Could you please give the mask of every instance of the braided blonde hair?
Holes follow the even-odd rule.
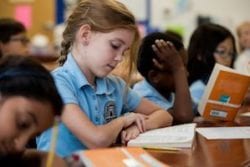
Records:
[[[135,37],[129,53],[127,58],[128,62],[129,69],[127,81],[129,81],[131,74],[135,69],[135,65],[137,54],[137,50],[139,42],[139,33],[137,28],[135,19],[132,13],[121,3],[115,0],[82,0],[73,11],[73,12],[68,18],[66,27],[63,33],[63,40],[61,44],[61,55],[59,61],[60,65],[63,65],[67,58],[67,54],[68,54],[75,39],[76,33],[82,25],[87,24],[91,27],[91,30],[104,33],[110,32],[118,28],[128,29],[135,32]]]

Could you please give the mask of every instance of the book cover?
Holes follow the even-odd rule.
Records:
[[[194,140],[196,123],[190,123],[188,124],[184,124],[178,125],[162,128],[151,130],[141,134],[136,138],[129,141],[127,145],[131,147],[135,146],[138,147],[149,148],[168,149],[170,150],[178,148],[191,148]]]
[[[199,113],[206,119],[217,119],[226,121],[230,121],[234,120],[247,92],[250,82],[250,75],[242,74],[231,68],[218,64],[216,64],[214,68],[210,77],[203,95],[199,103],[198,108]]]
[[[80,151],[77,154],[79,155],[81,162],[83,162],[84,166],[89,167],[112,167],[110,166],[119,167],[167,167],[169,166],[161,162],[156,159],[143,149],[139,147],[130,148],[126,147],[114,147],[112,148],[94,149],[90,150]]]

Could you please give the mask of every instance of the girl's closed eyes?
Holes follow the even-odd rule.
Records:
[[[18,113],[17,112],[16,122],[16,126],[18,130],[24,131],[30,128],[34,123],[34,118],[33,118],[29,115],[22,115]]]
[[[116,42],[111,42],[111,44],[110,42],[111,46],[114,50],[118,50],[121,46],[122,45]]]
[[[110,43],[111,47],[116,51],[121,51],[121,55],[124,57],[129,50],[129,48],[125,48],[125,43],[121,40],[112,40]]]

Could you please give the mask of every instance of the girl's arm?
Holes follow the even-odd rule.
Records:
[[[136,113],[140,113],[145,115],[148,116],[145,122],[145,129],[146,131],[152,129],[164,127],[172,125],[173,118],[172,117],[168,112],[161,108],[157,105],[143,97],[139,105],[136,109],[135,111]]]
[[[97,126],[93,124],[85,114],[80,108],[78,105],[74,104],[67,104],[64,108],[62,116],[62,120],[65,124],[76,137],[89,148],[92,148],[105,147],[109,146],[116,141],[117,136],[118,136],[122,129],[127,127],[134,123],[138,126],[139,131],[143,132],[145,130],[144,125],[144,121],[145,117],[143,115],[132,113],[122,116],[119,117],[106,124]]]
[[[172,124],[173,119],[171,115],[169,113],[152,102],[146,99],[147,98],[142,98],[142,99],[139,105],[136,109],[135,112],[147,115],[147,118],[145,122],[145,130],[147,131],[153,129],[169,126]],[[130,140],[135,138],[141,133],[138,128],[135,124],[132,124],[132,125],[122,131],[121,136],[121,141],[124,145],[125,144]]]
[[[172,115],[174,119],[174,123],[181,123],[192,122],[194,115],[192,111],[192,102],[189,90],[186,73],[187,73],[185,68],[183,67],[184,68],[180,68],[174,72],[173,76],[175,85],[175,98],[174,103],[173,110],[169,110]]]

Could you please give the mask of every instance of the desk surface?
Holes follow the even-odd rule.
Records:
[[[177,152],[169,152],[148,150],[150,154],[159,160],[173,167],[236,167],[240,166],[245,167],[250,167],[250,139],[245,139],[223,140],[208,140],[202,136],[198,133],[196,133],[193,148],[191,149],[182,150]],[[196,120],[198,127],[209,127],[232,126],[250,126],[250,117],[246,118],[247,117],[238,117],[235,122],[217,122],[205,121],[201,118]],[[249,159],[248,166],[243,163]]]

